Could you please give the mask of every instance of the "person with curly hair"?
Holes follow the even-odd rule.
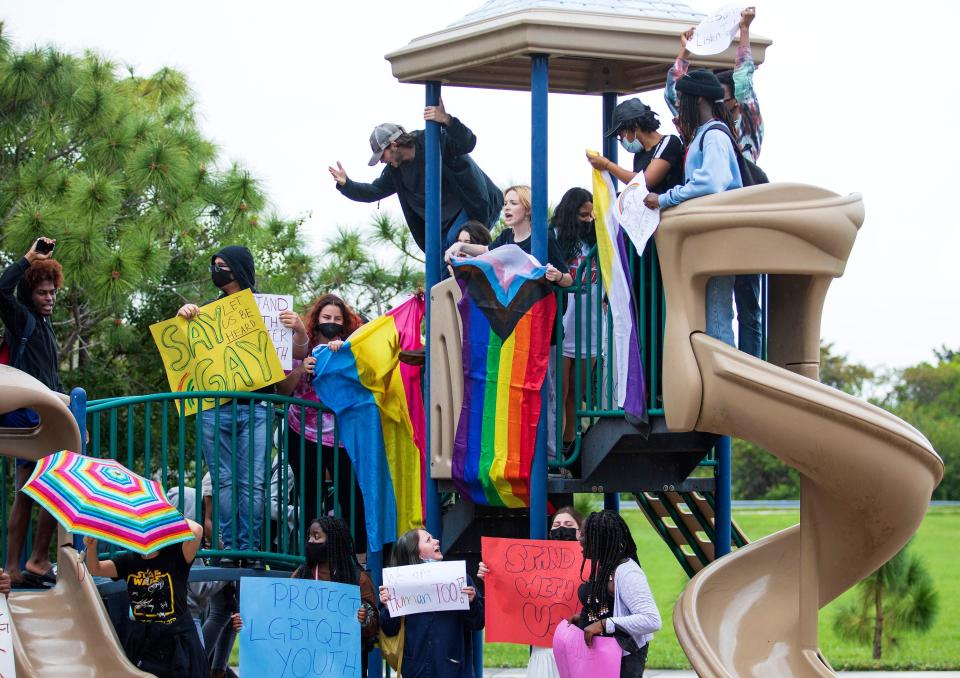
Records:
[[[334,433],[335,421],[332,413],[322,413],[319,417],[316,409],[291,405],[288,411],[286,445],[288,462],[293,470],[299,498],[301,488],[304,502],[301,506],[302,515],[320,515],[324,512],[318,488],[325,476],[334,479],[339,487],[339,501],[341,513],[348,525],[352,523],[356,529],[356,545],[360,552],[366,551],[365,513],[362,496],[354,474],[351,460],[342,444],[335,448]],[[278,393],[320,403],[312,384],[316,360],[312,355],[312,349],[324,344],[334,351],[362,324],[361,319],[342,298],[333,294],[324,294],[315,301],[305,318],[310,352],[303,360],[294,360],[294,368],[278,386]],[[350,507],[351,484],[355,485],[354,491],[355,507]]]
[[[60,380],[58,346],[51,322],[57,292],[64,283],[61,264],[52,257],[55,240],[41,236],[31,247],[24,256],[7,267],[0,276],[0,318],[5,326],[4,341],[10,351],[9,364],[32,376],[52,390],[63,394],[64,390]],[[20,490],[33,471],[35,462],[18,459],[15,468],[16,493],[8,522],[6,571],[9,575],[13,586],[45,587],[56,583],[48,553],[57,522],[47,511],[40,508],[31,552],[24,569],[20,569],[20,558],[31,516],[33,500]],[[38,414],[30,409],[23,408],[0,415],[0,425],[12,428],[31,428],[39,424]]]

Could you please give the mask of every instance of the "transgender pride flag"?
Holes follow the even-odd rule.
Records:
[[[593,170],[593,196],[598,253],[602,278],[612,315],[617,377],[617,403],[624,411],[629,422],[646,430],[648,425],[644,378],[641,360],[635,307],[632,297],[633,286],[630,273],[625,231],[621,226],[621,218],[624,213],[624,203],[618,201],[609,173]],[[634,198],[639,197],[641,201],[647,189],[641,184],[632,183],[624,191],[621,198],[629,196],[628,209],[635,210]],[[644,238],[632,238],[637,251],[642,253],[646,243],[653,231],[648,228]],[[653,229],[658,221],[653,220]]]

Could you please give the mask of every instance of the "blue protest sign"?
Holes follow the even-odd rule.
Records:
[[[357,678],[361,676],[361,628],[356,616],[360,605],[360,591],[358,586],[315,580],[244,577],[241,581],[240,611],[244,624],[240,636],[240,663],[244,675],[278,678],[346,677]]]

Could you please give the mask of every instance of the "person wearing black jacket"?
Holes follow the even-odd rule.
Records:
[[[0,276],[0,317],[5,328],[4,339],[10,350],[11,365],[32,376],[52,390],[62,393],[63,389],[59,376],[58,345],[50,322],[57,291],[63,284],[61,264],[52,258],[52,250],[44,252],[36,250],[38,241],[53,245],[56,241],[45,237],[38,240],[23,257],[6,268]],[[19,490],[33,471],[36,463],[17,459],[15,477],[17,489],[8,522],[6,570],[15,586],[52,586],[56,581],[48,555],[49,548],[56,525],[55,519],[45,510],[39,509],[38,521],[31,554],[22,572],[20,568],[20,558],[33,506],[33,500]],[[0,425],[13,428],[32,428],[40,422],[36,412],[25,408],[0,415]]]
[[[248,406],[234,406],[228,402],[202,412],[204,458],[213,478],[217,497],[220,532],[225,549],[260,551],[260,538],[264,512],[264,497],[269,466],[268,449],[272,434],[268,433],[268,410],[263,402],[256,403],[252,411]],[[256,293],[254,260],[249,250],[242,246],[227,246],[212,256],[210,268],[212,283],[221,290],[220,298],[249,289]],[[298,315],[290,311],[282,311],[279,320],[287,327],[294,330],[294,358],[301,358],[306,356],[308,340],[305,329]],[[198,305],[187,303],[179,309],[177,314],[189,321],[199,313]],[[236,471],[238,507],[232,507],[234,467]],[[271,385],[257,392],[274,393],[276,389]],[[250,565],[258,569],[263,564],[255,560]],[[234,565],[238,563],[224,560],[223,565]],[[251,493],[253,498],[252,516],[250,510]],[[251,448],[251,427],[253,431]]]
[[[415,242],[421,250],[426,251],[425,136],[423,129],[407,132],[402,126],[384,122],[376,127],[370,137],[372,156],[368,165],[386,164],[381,175],[371,183],[360,183],[350,179],[339,161],[329,170],[337,185],[337,190],[352,200],[360,202],[375,202],[394,194],[398,196],[405,219]],[[427,106],[423,119],[441,124],[441,223],[444,250],[451,244],[459,231],[457,227],[472,219],[491,227],[497,222],[503,205],[502,192],[469,156],[476,146],[476,135],[457,118],[446,113],[441,99],[439,106]]]

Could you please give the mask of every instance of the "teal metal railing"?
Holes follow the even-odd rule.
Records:
[[[89,438],[86,452],[92,456],[117,459],[136,472],[159,480],[165,489],[178,488],[178,508],[183,512],[188,492],[197,498],[192,519],[206,526],[211,538],[199,554],[204,557],[265,560],[279,567],[291,567],[303,561],[304,534],[309,520],[325,512],[340,516],[344,503],[347,507],[347,519],[352,535],[365,528],[356,521],[358,498],[354,481],[345,489],[337,481],[340,475],[339,432],[334,424],[333,447],[317,445],[316,477],[295,479],[293,468],[307,469],[308,445],[303,435],[292,438],[299,441],[298,449],[287,449],[291,438],[288,433],[291,410],[304,421],[304,414],[312,410],[320,422],[322,415],[334,416],[318,402],[271,394],[209,391],[189,393],[163,393],[89,401],[85,414]],[[219,501],[221,473],[210,473],[211,502],[203,502],[203,475],[211,470],[206,459],[215,460],[209,449],[205,457],[204,427],[212,425],[212,439],[229,464],[231,520],[234,544],[240,535],[239,515],[260,516],[261,527],[257,534],[247,530],[248,542],[260,547],[241,550],[220,543],[223,514],[228,504]],[[181,405],[187,400],[221,398],[221,404],[204,414],[184,415]],[[247,468],[242,479],[242,450],[264,450]],[[306,484],[315,483],[317,504],[306,507]],[[253,489],[258,471],[264,479],[261,497],[253,491],[241,492],[241,485]],[[254,422],[261,407],[265,412],[266,424],[260,432],[246,422]],[[332,455],[330,477],[323,477],[324,455]]]
[[[557,411],[555,435],[556,453],[548,462],[552,468],[569,467],[579,458],[584,430],[601,418],[624,417],[624,412],[616,400],[615,351],[612,314],[605,301],[605,295],[600,277],[599,256],[595,245],[583,259],[574,273],[574,286],[558,291],[558,309],[555,332],[554,363],[557,367],[556,389]],[[646,391],[646,408],[649,416],[662,416],[662,353],[665,318],[665,301],[655,243],[651,240],[640,256],[630,244],[628,248],[638,334]],[[566,446],[563,440],[565,400],[570,397],[573,401],[573,438]],[[563,322],[565,305],[572,321]],[[564,341],[564,330],[574,334]],[[565,342],[568,350],[562,350]]]

